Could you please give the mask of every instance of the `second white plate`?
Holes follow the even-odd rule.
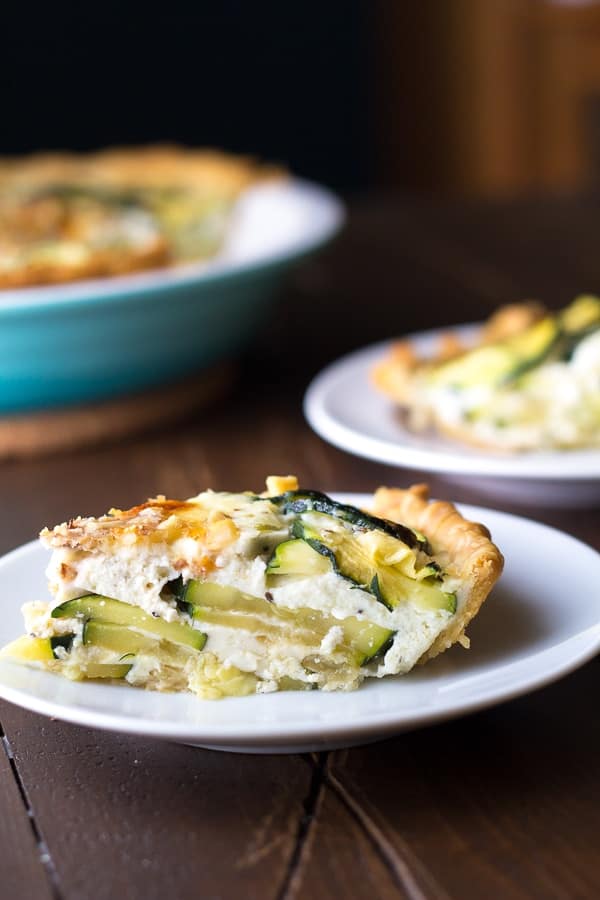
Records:
[[[85,726],[244,752],[301,752],[364,743],[487,707],[547,684],[579,666],[600,650],[600,554],[568,535],[526,519],[476,507],[461,507],[467,517],[485,522],[507,559],[503,577],[469,630],[473,648],[467,651],[458,646],[405,676],[367,680],[359,690],[349,693],[287,692],[207,702],[189,694],[163,694],[130,687],[90,682],[72,682],[50,673],[0,659],[0,696],[29,710]],[[48,595],[44,573],[49,554],[38,543],[30,543],[0,559],[0,646],[22,634],[21,603]],[[365,495],[343,495],[339,498],[364,507],[371,499]]]
[[[506,496],[523,504],[532,503],[549,506],[592,506],[600,500],[600,453],[599,449],[500,454],[464,446],[434,434],[416,434],[406,428],[395,404],[372,386],[370,376],[371,369],[389,350],[390,342],[383,342],[357,351],[339,359],[322,371],[310,385],[304,400],[305,415],[315,431],[327,441],[353,454],[391,465],[445,474],[459,481],[468,479],[470,486],[492,496]],[[418,353],[428,355],[442,332],[435,330],[411,336]],[[456,334],[465,340],[472,336],[476,326],[456,327]]]

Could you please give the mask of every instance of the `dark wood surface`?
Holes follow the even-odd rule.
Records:
[[[599,666],[596,660],[557,684],[492,710],[365,747],[316,756],[242,756],[200,750],[74,727],[0,704],[4,749],[0,749],[0,897],[4,900],[81,900],[107,898],[209,898],[263,900],[354,898],[594,898],[600,895],[600,725],[595,711]],[[416,472],[399,471],[357,459],[325,445],[303,422],[300,403],[304,386],[323,364],[346,350],[404,331],[481,318],[500,303],[535,295],[557,306],[582,290],[600,290],[599,201],[567,197],[488,206],[441,206],[387,198],[357,202],[345,236],[318,259],[306,264],[291,280],[271,321],[241,365],[240,379],[230,400],[186,425],[113,446],[0,467],[0,552],[35,536],[40,527],[79,513],[99,514],[112,505],[127,506],[158,492],[182,498],[203,489],[259,489],[266,473],[296,471],[304,484],[328,490],[370,490],[377,485],[428,479],[436,495],[471,502],[482,501],[476,491]],[[600,512],[529,508],[500,501],[496,505],[556,525],[600,548]]]

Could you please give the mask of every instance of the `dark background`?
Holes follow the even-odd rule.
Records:
[[[152,8],[107,1],[98,6],[83,4],[71,13],[59,16],[53,3],[34,10],[26,4],[11,12],[5,22],[0,61],[1,152],[7,154],[42,149],[91,149],[105,145],[167,140],[252,153],[271,160],[285,162],[297,173],[345,189],[364,186],[374,178],[372,100],[375,89],[373,21],[369,0],[303,0],[299,3],[226,0],[190,4],[170,1]]]
[[[436,195],[484,196],[586,188],[600,183],[600,2],[562,2],[554,0],[201,0],[191,3],[172,0],[156,5],[106,0],[101,4],[82,4],[68,11],[54,3],[6,4],[0,23],[0,155],[46,149],[92,149],[108,145],[168,140],[255,154],[347,193],[375,187]]]

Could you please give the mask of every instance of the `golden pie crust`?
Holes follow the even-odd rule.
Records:
[[[446,628],[436,639],[419,661],[423,663],[446,650],[458,641],[464,641],[466,627],[477,613],[502,573],[504,559],[498,547],[492,542],[489,530],[482,524],[469,521],[460,514],[452,503],[441,501],[430,501],[428,486],[420,483],[407,489],[379,488],[374,494],[373,512],[377,515],[406,525],[424,534],[430,544],[433,556],[448,576],[458,579],[461,585],[460,600],[456,613]]]
[[[206,188],[234,196],[241,190],[259,179],[282,176],[282,170],[272,166],[263,166],[250,157],[230,155],[220,151],[205,149],[188,149],[172,145],[152,145],[148,146],[112,148],[89,154],[51,153],[34,154],[24,157],[0,158],[0,189],[13,188],[30,188],[65,182],[116,187],[143,186],[189,186]]]

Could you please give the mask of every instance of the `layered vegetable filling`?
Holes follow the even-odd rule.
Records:
[[[600,443],[600,299],[584,295],[563,311],[543,318],[520,333],[489,345],[479,347],[448,362],[425,370],[417,388],[424,407],[432,409],[439,424],[459,433],[468,434],[477,442],[513,449],[530,449],[548,446],[573,447]],[[423,413],[417,410],[417,419]]]
[[[352,689],[365,678],[409,671],[457,612],[463,600],[460,587],[434,556],[425,536],[405,526],[373,516],[319,493],[290,489],[273,496],[206,493],[159,513],[159,504],[130,516],[114,511],[114,528],[109,517],[102,521],[101,549],[81,549],[82,538],[55,549],[49,571],[55,603],[30,603],[24,609],[28,634],[5,649],[3,654],[41,664],[70,678],[109,678],[162,690],[188,690],[207,698],[291,689]]]
[[[200,191],[176,186],[112,189],[65,183],[51,185],[30,194],[0,195],[0,273],[24,265],[48,265],[77,266],[93,262],[108,267],[118,265],[121,254],[147,253],[153,265],[207,258],[217,252],[224,235],[234,199],[209,190]]]

